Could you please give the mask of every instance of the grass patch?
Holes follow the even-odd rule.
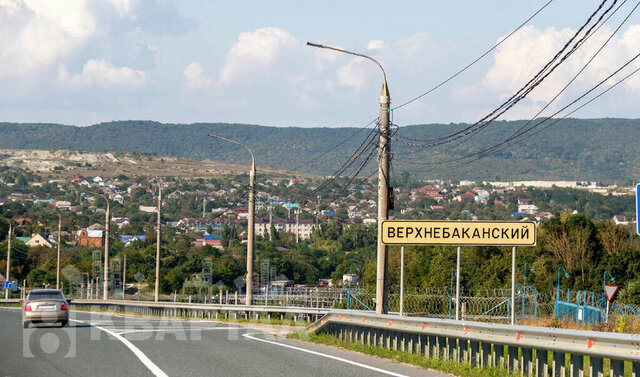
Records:
[[[519,375],[497,368],[484,368],[472,367],[466,364],[430,358],[416,354],[370,346],[357,343],[346,342],[327,334],[308,334],[304,332],[299,332],[288,335],[289,338],[301,340],[329,346],[333,346],[365,354],[395,361],[409,364],[423,368],[436,370],[450,373],[456,376],[465,377],[514,377]]]

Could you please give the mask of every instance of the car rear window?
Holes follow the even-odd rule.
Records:
[[[28,300],[62,300],[63,296],[61,292],[40,292],[34,291],[36,292],[30,292],[28,298]]]

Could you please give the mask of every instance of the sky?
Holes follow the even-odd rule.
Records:
[[[378,115],[382,75],[376,64],[362,58],[306,46],[307,41],[331,45],[372,56],[385,67],[393,107],[420,95],[481,55],[542,7],[548,0],[526,0],[387,1],[369,0],[305,2],[301,1],[89,0],[0,0],[0,121],[58,123],[81,126],[117,120],[150,120],[168,123],[215,122],[256,124],[283,127],[362,127]],[[399,125],[462,122],[474,122],[486,115],[528,81],[565,43],[603,0],[555,0],[520,30],[472,67],[436,91],[394,112],[393,122]],[[588,41],[503,119],[528,119],[540,111],[587,62],[637,4],[636,0],[626,2]],[[640,51],[640,8],[628,20],[583,73],[541,115],[551,115],[598,83]],[[572,116],[580,118],[611,117],[639,118],[640,72]],[[603,90],[640,65],[636,62],[604,84]]]

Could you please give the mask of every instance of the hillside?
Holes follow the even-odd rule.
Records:
[[[83,152],[63,150],[52,151],[38,150],[0,149],[0,166],[16,167],[29,170],[39,175],[54,179],[63,179],[68,180],[78,177],[112,177],[123,175],[130,178],[143,176],[150,177],[197,178],[208,178],[242,174],[247,172],[247,166],[206,160],[199,161],[184,158],[160,156],[133,152]],[[260,167],[260,171],[263,176],[267,175],[271,177],[291,177],[287,172],[266,167]]]
[[[455,164],[425,165],[415,164],[458,157],[494,144],[510,135],[522,125],[522,121],[498,122],[474,135],[473,139],[455,147],[457,141],[435,149],[413,148],[406,138],[431,139],[465,128],[465,124],[400,126],[391,144],[394,155],[393,174],[407,171],[416,177],[456,179],[550,179],[615,181],[620,180],[632,180],[640,175],[640,156],[637,152],[637,142],[640,138],[640,119],[566,119],[536,135],[494,155],[458,169]],[[249,156],[243,148],[206,137],[211,133],[243,142],[254,149],[258,165],[287,170],[293,170],[302,163],[329,150],[341,141],[348,139],[345,143],[321,158],[301,168],[302,173],[330,175],[346,160],[368,134],[368,129],[349,139],[359,129],[355,128],[285,128],[238,124],[203,123],[189,124],[165,124],[148,121],[120,121],[80,127],[51,124],[32,124],[0,123],[0,149],[72,150],[93,152],[126,151],[201,160],[208,159],[221,162],[249,164]]]

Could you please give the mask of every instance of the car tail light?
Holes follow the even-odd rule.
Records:
[[[32,304],[29,303],[25,304],[25,311],[27,312],[31,312],[32,310],[31,305]]]
[[[64,303],[62,303],[60,309],[62,311],[67,311],[68,309],[66,304]]]

